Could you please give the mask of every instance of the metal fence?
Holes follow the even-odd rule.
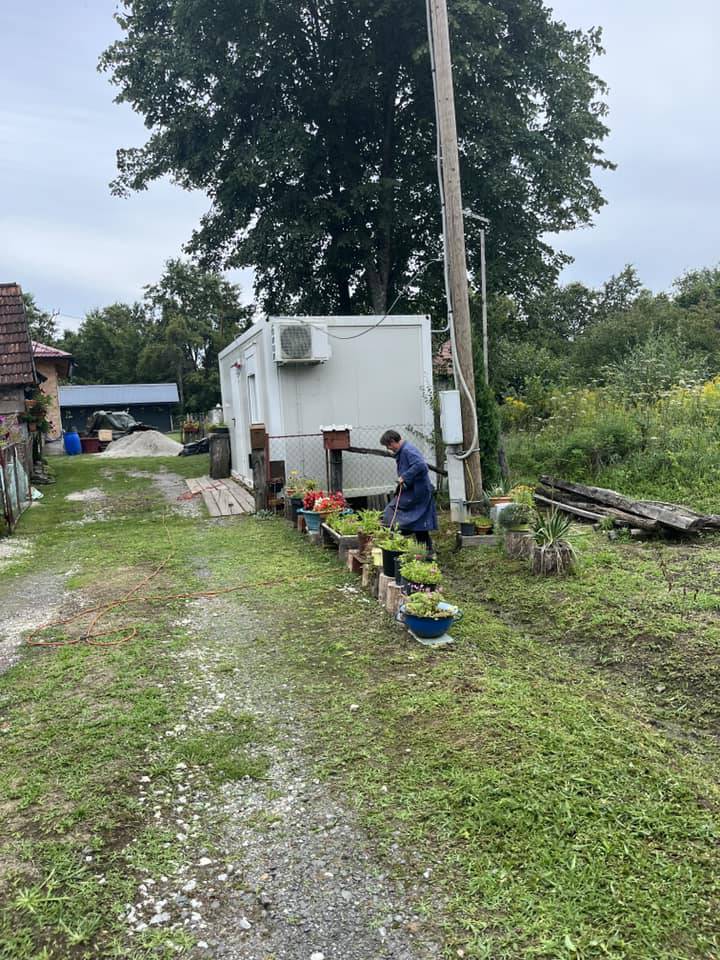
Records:
[[[12,444],[0,448],[0,497],[2,505],[4,526],[10,533],[14,528],[22,512],[29,506],[31,497],[29,473],[29,452],[26,444]]]
[[[278,491],[291,471],[297,471],[301,476],[313,479],[320,488],[327,489],[329,485],[329,464],[322,433],[269,437],[268,459],[270,466],[270,481]],[[392,492],[396,484],[395,462],[392,458],[343,450],[343,488],[347,497],[368,497],[381,496]],[[353,427],[350,434],[350,442],[352,447],[383,451],[378,441],[387,426]],[[430,445],[425,442],[422,425],[405,425],[397,429],[432,458]]]

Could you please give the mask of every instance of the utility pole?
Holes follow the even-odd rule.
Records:
[[[455,361],[467,389],[459,382],[464,451],[477,447],[477,419],[475,405],[475,387],[463,214],[448,18],[446,0],[427,0],[429,8],[430,42],[434,55],[436,107],[445,209],[444,214],[445,242],[449,282],[450,309],[453,316]],[[466,460],[470,481],[469,500],[479,500],[482,492],[482,477],[479,453],[475,450]]]

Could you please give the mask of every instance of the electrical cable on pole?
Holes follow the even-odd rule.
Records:
[[[438,181],[440,191],[446,292],[454,375],[461,392],[461,404],[465,450],[458,457],[466,462],[472,489],[476,494],[483,488],[478,445],[479,438],[474,383],[474,369],[470,320],[468,283],[454,99],[448,18],[445,0],[426,0],[428,35],[436,113]]]

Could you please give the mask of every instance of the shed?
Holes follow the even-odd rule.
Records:
[[[53,403],[47,414],[47,418],[51,426],[47,439],[52,440],[60,439],[62,432],[59,395],[59,380],[68,377],[72,361],[72,355],[57,348],[33,341],[32,346],[34,360],[40,383],[40,390],[52,399]]]
[[[179,403],[178,389],[175,383],[153,384],[106,384],[61,386],[59,390],[63,429],[73,428],[81,432],[85,430],[88,417],[98,410],[116,410],[128,411],[135,419],[164,432],[170,432],[173,428],[173,416]]]
[[[37,380],[22,290],[18,283],[0,283],[0,421],[0,523],[4,521],[11,530],[20,514],[29,503],[32,456],[28,431],[24,424],[18,424],[17,417],[25,411],[25,402],[37,385]],[[13,432],[18,436],[17,443],[13,438]]]
[[[431,329],[429,316],[334,316],[326,317],[271,317],[252,326],[219,354],[220,376],[225,423],[230,427],[233,473],[249,483],[250,423],[264,423],[270,437],[268,453],[274,476],[287,476],[293,469],[326,485],[326,460],[320,426],[350,425],[352,446],[379,449],[379,436],[388,428],[395,428],[428,453],[433,430]],[[393,461],[352,453],[343,455],[345,493],[358,498],[391,492],[396,484]]]
[[[26,388],[33,388],[38,385],[21,286],[16,283],[0,283],[0,415],[18,414],[24,411]]]

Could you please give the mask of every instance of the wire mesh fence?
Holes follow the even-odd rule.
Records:
[[[346,496],[353,498],[381,496],[392,492],[396,485],[396,471],[394,458],[385,455],[386,451],[380,446],[379,440],[387,425],[354,427],[350,433],[351,450],[342,451],[343,489]],[[330,486],[330,475],[328,454],[324,447],[322,433],[308,435],[270,436],[268,458],[271,465],[271,475],[273,479],[287,478],[292,471],[314,481],[319,488],[326,489]],[[430,447],[421,425],[407,425],[397,428],[404,436],[421,449],[424,454],[430,455]],[[360,452],[370,450],[374,452]]]
[[[17,523],[21,514],[30,505],[29,453],[26,444],[11,444],[0,448],[0,498],[3,510],[3,521],[7,530],[12,531]]]

